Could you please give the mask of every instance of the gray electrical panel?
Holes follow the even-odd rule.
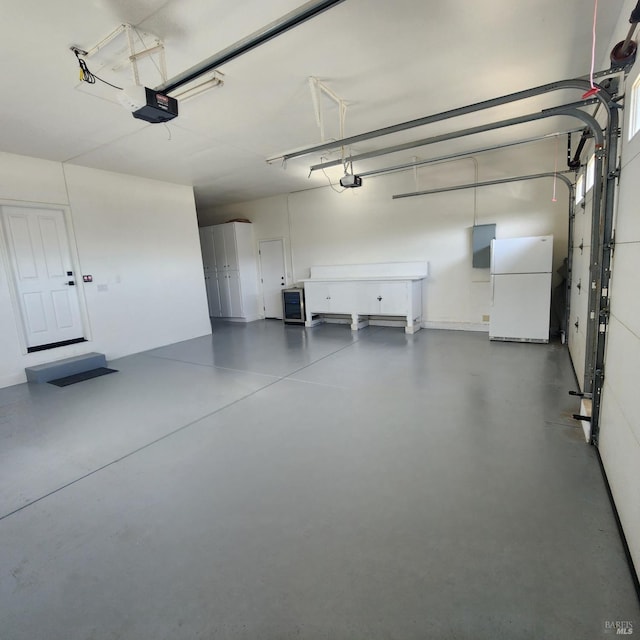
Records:
[[[491,256],[490,254],[491,242],[496,236],[496,224],[484,224],[482,225],[474,225],[472,229],[472,235],[473,255],[472,264],[473,268],[489,268]]]

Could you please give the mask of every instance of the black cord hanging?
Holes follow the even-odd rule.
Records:
[[[80,70],[79,77],[81,81],[91,84],[95,84],[96,80],[97,80],[118,90],[123,90],[122,87],[117,86],[101,78],[90,71],[84,59],[80,58],[80,51],[76,48],[71,48],[77,58]]]

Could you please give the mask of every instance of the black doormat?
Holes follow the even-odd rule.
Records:
[[[101,367],[69,376],[49,381],[49,383],[59,387],[64,387],[83,381],[113,373],[118,371],[116,370],[104,367]]]

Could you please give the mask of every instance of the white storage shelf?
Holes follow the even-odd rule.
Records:
[[[391,268],[384,264],[364,265],[339,265],[324,267],[312,267],[311,272],[312,278],[304,280],[306,319],[306,326],[313,326],[323,320],[322,315],[334,314],[351,316],[351,330],[357,330],[367,325],[370,316],[404,317],[406,323],[405,332],[412,334],[421,328],[422,312],[422,282],[426,276],[428,267],[426,263],[391,263]],[[403,267],[406,275],[396,275],[396,271],[402,273]],[[390,271],[393,275],[384,275]]]
[[[256,320],[259,316],[257,276],[257,266],[254,248],[252,225],[245,223],[232,222],[224,224],[201,227],[200,232],[205,280],[209,305],[210,316],[245,321]]]

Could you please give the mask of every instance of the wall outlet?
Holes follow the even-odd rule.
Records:
[[[482,321],[485,322],[489,322],[490,320],[490,316],[488,315],[482,315]]]

